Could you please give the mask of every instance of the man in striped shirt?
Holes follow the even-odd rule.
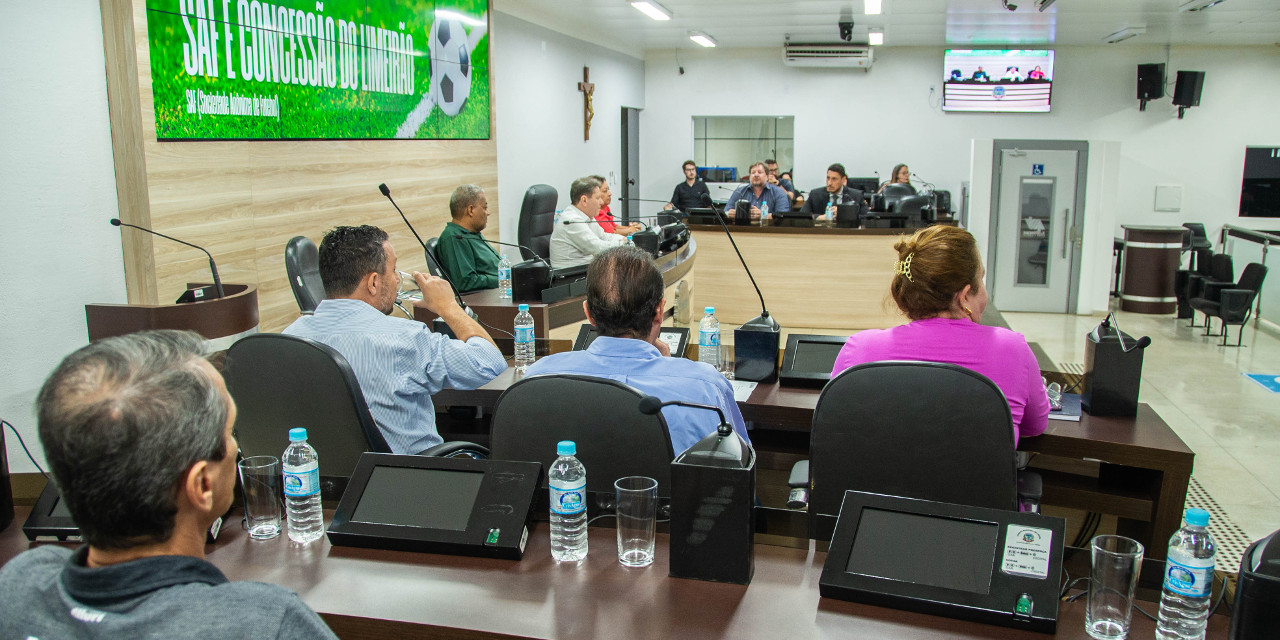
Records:
[[[457,338],[431,332],[423,322],[390,316],[401,284],[394,250],[384,230],[368,225],[357,227],[336,227],[326,234],[319,248],[319,268],[327,297],[310,316],[302,316],[283,331],[287,334],[311,339],[334,348],[347,359],[355,373],[373,417],[394,453],[418,453],[442,442],[435,425],[435,409],[430,397],[444,388],[472,389],[489,382],[506,368],[506,362],[486,330],[457,304],[447,281],[418,272],[412,274],[422,293],[422,300],[414,304],[443,318]]]

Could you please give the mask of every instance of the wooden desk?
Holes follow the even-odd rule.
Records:
[[[585,296],[576,296],[551,303],[529,302],[529,311],[534,318],[535,338],[574,339],[578,333],[580,324],[586,321],[583,303]],[[508,331],[513,325],[519,303],[509,299],[501,299],[497,289],[488,289],[468,293],[461,296],[464,302],[474,310],[482,323]],[[655,261],[663,276],[668,308],[675,304],[675,288],[681,279],[691,279],[694,263],[698,253],[698,244],[692,238],[683,247],[658,257]],[[436,315],[414,306],[414,319],[429,323],[435,319]]]
[[[1149,558],[1164,560],[1168,538],[1179,528],[1195,455],[1148,404],[1140,404],[1137,416],[1130,418],[1083,416],[1079,422],[1051,420],[1044,435],[1019,440],[1020,450],[1081,462],[1083,473],[1046,469],[1040,471],[1045,481],[1043,500],[1046,504],[1106,513],[1118,516],[1118,533],[1143,542]],[[781,433],[801,457],[807,455],[807,438],[820,390],[786,387],[776,383],[758,385],[747,400],[738,404],[744,419],[754,423],[753,438],[761,440]],[[433,397],[436,406],[471,405],[492,409],[501,393],[517,379],[510,368],[489,383],[474,391],[445,390]]]
[[[766,638],[771,640],[815,638],[1007,639],[1042,640],[1049,635],[821,598],[817,587],[826,554],[812,550],[756,545],[754,579],[748,587],[667,577],[668,537],[659,533],[653,566],[636,569],[623,568],[616,560],[614,529],[592,528],[589,535],[590,553],[581,564],[558,565],[551,560],[546,522],[533,525],[524,559],[519,562],[329,546],[326,538],[304,548],[291,545],[285,535],[266,541],[250,541],[241,526],[230,522],[216,543],[207,547],[208,559],[231,579],[270,582],[293,590],[344,639],[372,639],[437,637],[473,640],[488,638],[623,638],[665,640],[673,638]],[[1083,629],[1085,600],[1061,604],[1057,638],[1088,638]],[[22,506],[15,524],[0,534],[0,564],[28,547],[18,525],[30,510]],[[1153,638],[1155,624],[1135,612],[1130,638]],[[1229,620],[1220,614],[1209,621],[1209,638],[1225,638]],[[1143,603],[1148,612],[1157,610],[1155,603]]]

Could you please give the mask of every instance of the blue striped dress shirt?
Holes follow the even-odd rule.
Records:
[[[320,303],[313,315],[301,317],[284,330],[284,334],[308,338],[332,347],[346,358],[354,371],[372,415],[394,453],[414,454],[442,442],[435,425],[435,411],[431,396],[444,388],[474,389],[492,380],[507,367],[502,354],[494,345],[478,336],[464,342],[431,332],[423,322],[385,315],[364,301],[353,299],[326,299]]]

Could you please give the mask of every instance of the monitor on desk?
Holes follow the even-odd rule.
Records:
[[[792,334],[788,336],[779,378],[781,385],[820,388],[830,380],[835,361],[846,340],[843,336]]]
[[[542,479],[541,463],[368,453],[363,453],[327,531],[332,545],[515,559],[521,559],[527,541],[529,516],[534,493]]]
[[[869,197],[878,191],[880,180],[875,177],[849,177],[847,180],[847,186],[860,191],[864,194],[864,197]]]
[[[667,345],[672,357],[684,357],[689,342],[689,327],[665,327],[660,328],[659,339]],[[575,340],[572,350],[577,351],[585,350],[599,335],[594,326],[588,323],[582,323],[579,333]]]
[[[721,220],[727,222],[727,217],[720,210],[713,208],[692,208],[686,212],[687,214],[687,222],[690,224],[700,224],[715,225],[719,224],[717,217]]]

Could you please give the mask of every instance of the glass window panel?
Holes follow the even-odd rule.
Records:
[[[1053,236],[1052,212],[1055,180],[1042,178],[1023,178],[1020,186],[1019,207],[1020,220],[1016,283],[1020,285],[1047,286],[1050,266],[1050,242]]]

